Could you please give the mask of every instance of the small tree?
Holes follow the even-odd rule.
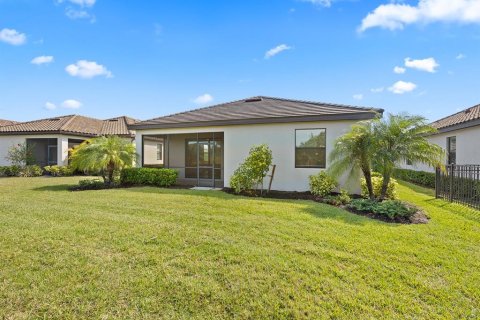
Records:
[[[426,119],[420,116],[412,116],[404,114],[396,115],[391,114],[386,118],[378,121],[374,127],[375,149],[374,163],[376,168],[383,175],[383,181],[380,198],[385,199],[389,183],[396,165],[401,162],[408,160],[414,164],[419,163],[426,164],[435,167],[442,166],[444,155],[442,148],[437,145],[430,143],[427,139],[428,136],[437,132],[435,128],[427,124]]]
[[[131,142],[126,139],[121,138],[117,136],[101,137],[93,138],[84,142],[72,150],[70,161],[72,168],[87,171],[100,172],[106,185],[112,185],[114,182],[114,178],[123,168],[132,167],[137,156],[135,147]]]
[[[31,164],[35,162],[34,151],[34,144],[28,144],[26,142],[11,146],[9,149],[6,158],[11,164],[17,166],[24,167]]]
[[[359,172],[362,172],[364,176],[369,198],[374,200],[374,194],[372,182],[372,160],[375,150],[373,130],[373,126],[376,120],[373,120],[360,122],[352,126],[351,130],[336,140],[334,148],[329,157],[331,164],[328,171],[334,176],[339,176],[347,172],[349,180],[359,176]]]
[[[251,148],[248,156],[240,166],[235,171],[230,181],[230,184],[237,194],[243,191],[257,188],[260,184],[263,193],[263,183],[264,179],[268,173],[272,164],[272,152],[267,145],[263,144]]]

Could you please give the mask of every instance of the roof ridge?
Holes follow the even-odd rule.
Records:
[[[44,121],[52,119],[63,118],[71,117],[75,116],[75,114],[71,114],[69,115],[59,116],[55,117],[45,118],[34,120],[27,121],[23,122],[18,122],[12,125],[14,125],[25,124],[37,122]]]
[[[61,131],[69,131],[64,129],[79,115],[74,114],[76,115],[74,115],[62,125],[59,129]]]
[[[275,97],[267,96],[258,96],[254,98],[263,98],[277,100],[295,102],[306,103],[318,105],[326,105],[342,107],[353,108],[355,109],[372,110],[384,111],[384,109],[382,108],[367,107],[350,105],[344,104],[335,103],[319,101],[306,100],[298,99],[292,99]]]

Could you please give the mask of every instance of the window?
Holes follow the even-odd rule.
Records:
[[[447,164],[456,164],[456,137],[454,136],[452,137],[447,137]]]
[[[409,159],[406,160],[406,165],[412,166],[413,164],[411,160]]]
[[[326,129],[299,129],[295,131],[295,168],[326,168]]]
[[[159,161],[163,160],[163,144],[160,143],[156,145],[156,152],[157,160],[159,160]]]

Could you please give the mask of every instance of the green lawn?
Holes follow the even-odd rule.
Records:
[[[78,192],[66,192],[67,186],[75,183],[79,178],[1,178],[0,183],[0,319],[62,318],[121,319],[188,318],[322,318],[363,319],[378,318],[441,319],[480,318],[480,213],[434,199],[420,188],[405,184],[401,186],[401,197],[423,207],[432,219],[428,225],[393,225],[354,215],[339,209],[312,202],[256,199],[237,197],[219,192],[141,188]]]

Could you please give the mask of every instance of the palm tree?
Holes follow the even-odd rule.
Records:
[[[377,119],[360,122],[352,126],[351,130],[337,139],[333,151],[329,154],[330,167],[328,171],[335,176],[339,176],[347,171],[349,179],[359,176],[359,172],[362,172],[365,178],[369,196],[372,200],[374,196],[371,171],[372,163],[372,157],[374,153],[374,145],[373,126]]]
[[[133,166],[137,156],[134,145],[126,139],[115,136],[102,137],[91,138],[72,150],[70,161],[70,165],[75,169],[86,171],[100,172],[106,185],[110,185],[114,183],[114,174],[124,168]]]
[[[381,199],[385,198],[388,186],[394,170],[397,164],[403,161],[409,161],[415,164],[421,163],[436,167],[442,166],[444,154],[442,148],[437,145],[428,142],[426,137],[437,132],[435,128],[427,124],[426,119],[420,116],[412,116],[405,114],[395,115],[389,114],[388,117],[378,121],[374,126],[375,150],[374,162],[375,166],[379,170],[383,177],[381,193]]]

